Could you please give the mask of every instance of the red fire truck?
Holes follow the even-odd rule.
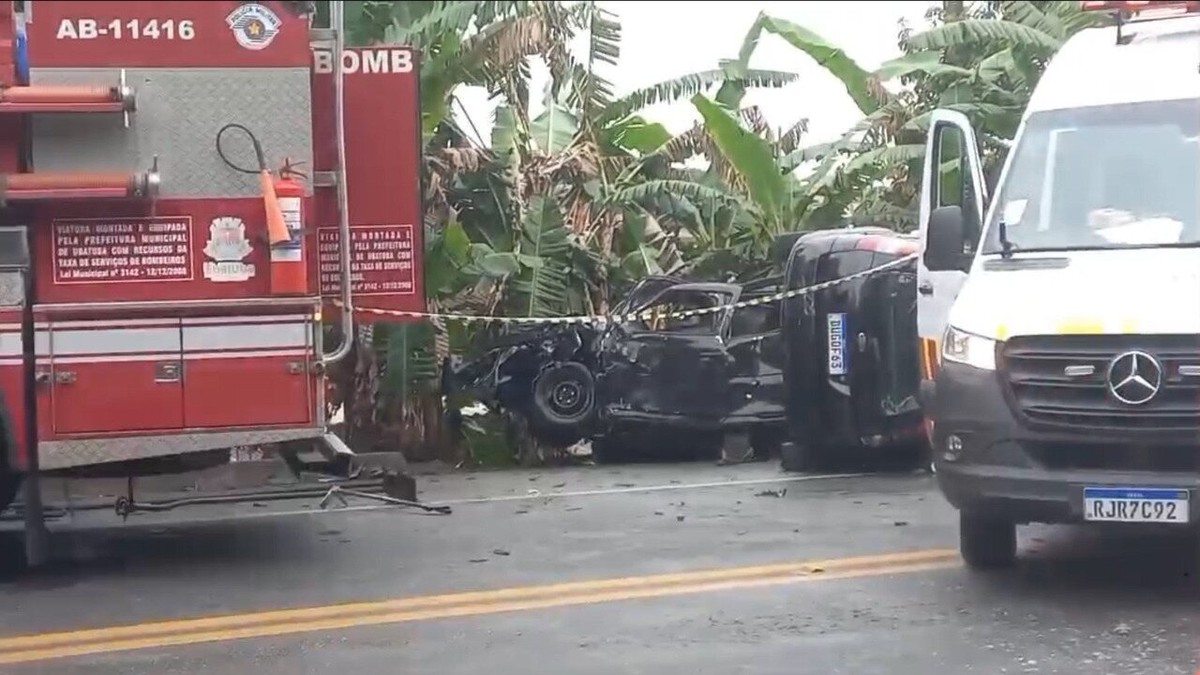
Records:
[[[334,485],[388,492],[401,466],[357,456],[327,428],[326,368],[348,355],[354,331],[354,301],[374,308],[424,310],[421,268],[420,131],[417,56],[405,47],[345,48],[339,2],[332,2],[331,27],[318,27],[305,2],[38,0],[0,3],[0,475],[0,510],[24,521],[26,555],[34,562],[42,557],[46,520],[87,509],[114,509],[120,517],[188,504],[257,502],[324,495]],[[342,336],[326,345],[323,317],[340,322]]]

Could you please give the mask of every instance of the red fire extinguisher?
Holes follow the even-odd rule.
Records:
[[[304,208],[305,186],[298,179],[301,175],[286,165],[273,180],[278,206],[289,237],[270,245],[270,272],[271,294],[276,295],[302,295],[308,293],[307,269],[304,257]]]

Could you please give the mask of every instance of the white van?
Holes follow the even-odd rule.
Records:
[[[1160,15],[1125,14],[1119,25],[1085,30],[1070,39],[1050,62],[1032,97],[990,199],[975,135],[966,117],[948,110],[934,113],[926,152],[921,211],[922,258],[918,270],[918,315],[923,367],[922,400],[928,417],[937,479],[944,495],[960,514],[960,550],[967,565],[980,568],[1009,565],[1015,557],[1017,523],[1131,523],[1185,528],[1200,518],[1200,388],[1200,14],[1200,3],[1084,2],[1087,9],[1155,9]]]

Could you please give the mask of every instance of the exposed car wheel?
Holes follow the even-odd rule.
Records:
[[[586,366],[577,362],[567,362],[551,365],[538,374],[533,383],[533,396],[530,413],[531,421],[538,431],[557,436],[566,435],[581,436],[594,418],[596,411],[596,389],[594,377]]]
[[[825,449],[805,442],[792,440],[783,443],[780,450],[781,460],[781,467],[787,472],[813,472],[825,468],[827,461]]]
[[[1010,566],[1015,563],[1017,550],[1016,527],[1014,523],[1000,519],[960,512],[960,552],[964,561],[969,568],[981,570],[1002,568]]]

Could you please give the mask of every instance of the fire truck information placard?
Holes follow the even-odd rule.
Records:
[[[57,219],[52,222],[54,284],[136,282],[191,281],[194,276],[191,242],[192,218],[185,216],[164,216],[158,217],[98,219]]]
[[[163,200],[153,205],[153,212],[143,204],[120,201],[110,203],[78,202],[51,203],[40,208],[31,246],[38,259],[46,262],[36,267],[35,282],[40,304],[101,302],[199,300],[266,297],[270,295],[265,217],[261,198],[254,198]],[[317,258],[314,235],[311,259]],[[317,278],[310,276],[315,293]]]
[[[164,68],[209,67],[304,67],[309,56],[308,21],[283,2],[268,0],[257,2],[221,0],[158,2],[133,1],[99,2],[92,0],[39,0],[26,4],[29,57],[33,68],[89,67]]]
[[[351,291],[356,296],[411,294],[416,292],[413,227],[409,225],[391,226],[352,226],[351,269]],[[320,287],[322,295],[335,295],[341,292],[338,275],[340,251],[337,228],[319,228]]]
[[[421,190],[421,138],[418,54],[408,47],[382,45],[345,50],[340,59],[345,78],[346,183],[351,241],[351,292],[363,297],[360,306],[386,310],[421,312],[426,310],[422,263],[423,241]],[[333,53],[314,49],[312,87],[315,171],[331,171],[337,164],[334,120]],[[338,240],[336,191],[328,186],[314,189],[312,224],[318,229],[318,256],[312,272],[320,277],[320,293],[331,301],[341,292],[338,280]],[[373,314],[359,314],[357,321],[380,320]],[[338,312],[332,303],[326,303],[326,313],[332,316]],[[386,320],[413,320],[397,317]]]

